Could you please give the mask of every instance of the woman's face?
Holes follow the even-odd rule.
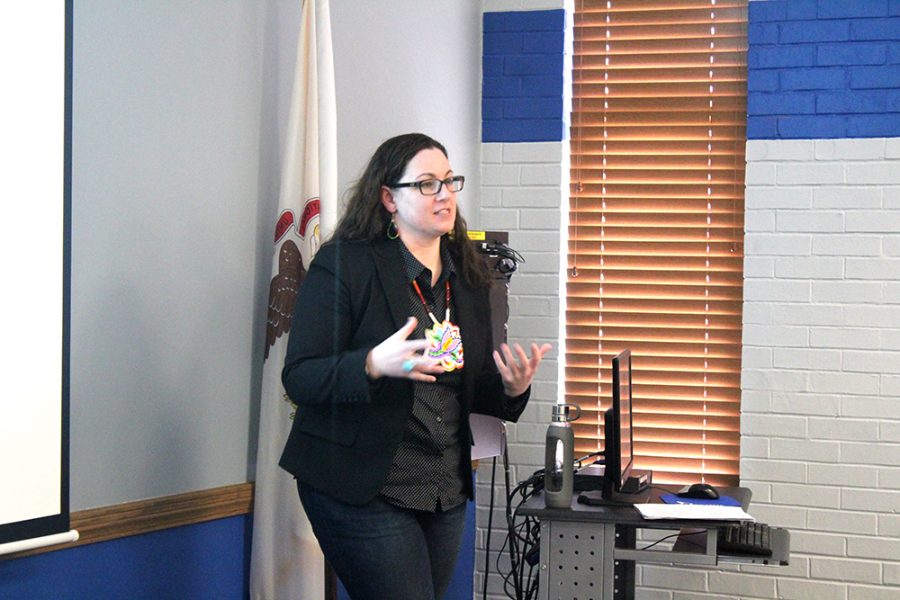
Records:
[[[457,212],[456,195],[447,185],[442,185],[438,195],[423,195],[417,187],[382,188],[382,201],[386,209],[393,214],[400,237],[406,242],[425,244],[432,242],[453,229]],[[399,183],[422,181],[430,179],[444,180],[454,175],[446,156],[438,148],[429,148],[419,152],[410,160]]]

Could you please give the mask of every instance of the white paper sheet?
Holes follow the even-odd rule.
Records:
[[[739,507],[714,505],[678,504],[655,504],[646,503],[634,505],[644,519],[652,520],[671,519],[704,520],[732,520],[739,521],[743,520],[756,521],[753,517]]]
[[[502,420],[495,417],[473,413],[470,416],[470,425],[474,440],[471,458],[477,460],[502,455],[505,433],[505,425]]]

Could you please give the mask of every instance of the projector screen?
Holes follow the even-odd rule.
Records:
[[[2,382],[0,413],[0,543],[61,533],[69,529],[68,466],[68,397],[71,152],[71,0],[34,0],[0,3],[0,63],[4,90],[0,97],[0,262],[3,286],[0,315]]]

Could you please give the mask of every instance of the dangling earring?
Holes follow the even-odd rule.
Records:
[[[386,234],[387,238],[393,240],[399,238],[399,231],[397,227],[392,214],[391,219],[387,227]]]

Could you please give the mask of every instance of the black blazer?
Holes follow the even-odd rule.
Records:
[[[289,397],[299,406],[279,464],[300,481],[345,502],[360,506],[375,497],[386,479],[393,456],[399,446],[413,403],[413,381],[387,377],[371,383],[365,374],[365,359],[370,350],[399,329],[408,319],[408,294],[399,242],[386,240],[337,242],[324,245],[317,254],[300,289],[293,317],[282,380]],[[515,421],[523,411],[530,391],[517,398],[506,397],[491,354],[493,347],[488,288],[472,289],[457,275],[451,292],[465,350],[465,363],[462,373],[462,411],[460,440],[473,440],[467,419],[471,411]],[[460,470],[469,498],[473,497],[470,468],[470,444],[464,444]]]

